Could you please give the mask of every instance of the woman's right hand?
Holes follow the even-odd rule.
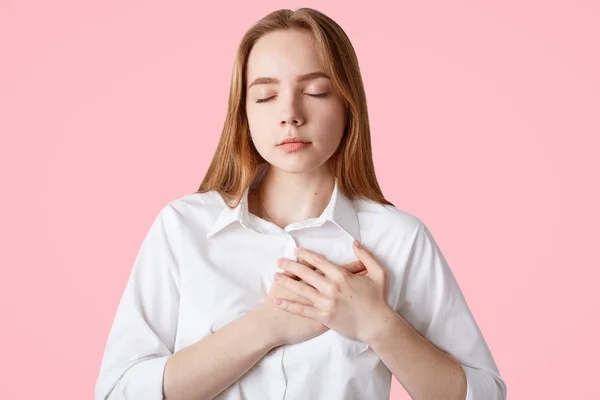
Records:
[[[311,306],[314,305],[310,301],[288,290],[277,284],[273,283],[265,301],[257,310],[267,322],[267,329],[270,329],[276,346],[287,344],[293,344],[308,340],[325,332],[330,328],[312,319],[294,314],[281,309],[274,303],[275,299],[279,298]],[[356,273],[364,272],[365,268],[359,260],[343,266],[351,272]],[[285,270],[281,273],[299,281],[299,278]],[[314,267],[303,260],[298,262],[314,269]]]

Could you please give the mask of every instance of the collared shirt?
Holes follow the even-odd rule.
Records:
[[[264,301],[273,283],[273,273],[282,271],[275,262],[282,257],[298,261],[293,252],[296,247],[303,247],[320,254],[339,266],[358,260],[351,245],[356,238],[377,258],[388,274],[388,304],[425,338],[460,362],[466,374],[468,387],[467,400],[500,400],[506,398],[506,386],[455,278],[430,231],[417,217],[392,206],[361,199],[350,200],[338,188],[337,179],[328,205],[319,217],[290,224],[283,229],[250,213],[248,209],[248,192],[262,182],[268,165],[262,164],[252,184],[237,207],[230,209],[216,191],[189,194],[175,199],[160,210],[143,241],[134,263],[111,327],[95,388],[95,399],[133,399],[158,400],[163,398],[163,375],[166,361],[171,354],[193,344],[254,309]],[[319,336],[296,344],[278,346],[263,357],[249,371],[214,398],[222,400],[386,400],[390,398],[391,373],[368,344],[345,337],[330,329]]]

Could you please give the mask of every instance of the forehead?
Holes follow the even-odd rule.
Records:
[[[307,72],[320,71],[326,72],[323,65],[320,61],[317,45],[311,33],[307,32],[289,30],[270,32],[259,39],[253,47],[249,55],[247,67],[247,81],[250,82],[255,78],[264,76],[273,77],[285,80]]]

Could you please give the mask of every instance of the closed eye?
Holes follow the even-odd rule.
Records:
[[[312,97],[321,98],[327,97],[328,93],[322,93],[320,94],[306,94]],[[263,103],[268,101],[275,96],[272,96],[272,97],[261,99],[256,100],[256,103]]]

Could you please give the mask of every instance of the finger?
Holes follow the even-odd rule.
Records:
[[[296,262],[304,265],[314,270],[316,269],[315,267],[305,260],[300,260],[296,261]]]
[[[386,279],[386,274],[385,269],[381,266],[372,254],[363,246],[358,243],[356,240],[353,244],[353,249],[358,258],[362,261],[366,268],[369,272],[371,277],[377,279]]]
[[[301,280],[301,278],[289,271],[282,271],[284,272],[279,272],[295,280]],[[309,263],[303,260],[296,261],[314,270],[316,268],[313,266]]]
[[[367,272],[366,268],[363,263],[359,260],[341,266],[353,274],[364,276]],[[283,274],[295,280],[299,281],[302,279],[289,271],[284,271]],[[321,272],[308,262],[304,260],[297,261],[297,262],[319,272]],[[314,287],[310,283],[309,286]]]
[[[319,272],[315,267],[306,261],[304,260],[298,260],[297,263],[304,265],[309,268],[317,272]],[[295,275],[293,275],[297,277],[297,280],[301,280],[301,278]]]
[[[294,293],[310,301],[316,305],[320,308],[323,304],[325,299],[323,295],[313,287],[307,284],[303,281],[297,281],[289,278],[285,276],[280,276],[275,279],[276,283],[281,286]]]
[[[329,294],[330,292],[330,283],[328,279],[314,270],[300,263],[292,261],[288,259],[281,259],[281,263],[280,268],[293,273],[302,279],[301,280],[307,283],[317,290],[322,293]]]
[[[283,293],[278,293],[278,297],[289,301],[296,302],[302,304],[313,306],[313,302],[289,290],[285,289],[284,289]]]
[[[342,267],[352,273],[355,273],[366,269],[365,267],[360,260],[356,260],[358,261],[350,262],[352,263],[342,265]]]
[[[277,298],[274,301],[277,306],[281,309],[297,315],[306,317],[322,323],[321,321],[322,315],[320,311],[313,307],[300,304]]]
[[[345,269],[331,262],[324,257],[307,249],[298,247],[296,250],[296,255],[300,258],[307,261],[318,269],[326,276],[331,279],[335,281],[339,281],[340,276],[349,272]]]
[[[292,272],[283,270],[285,271],[281,272],[281,271],[278,273],[288,276],[292,279],[296,281],[301,281],[302,279],[298,276]],[[307,262],[303,260],[301,261],[296,261],[299,263],[305,265],[310,268],[314,270],[315,268]]]
[[[290,279],[299,280],[300,278],[296,276],[296,275],[291,272],[287,271],[282,271],[284,272],[278,272],[284,275],[289,277]]]

